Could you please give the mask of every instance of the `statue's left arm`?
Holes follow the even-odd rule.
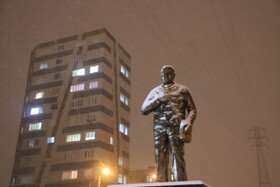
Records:
[[[193,99],[189,91],[187,94],[187,107],[186,107],[188,111],[189,115],[188,114],[188,118],[190,118],[190,121],[192,125],[195,119],[196,119],[197,113],[196,107],[194,103]]]
[[[189,91],[188,90],[185,94],[186,104],[186,108],[188,112],[188,116],[187,114],[185,121],[184,119],[181,124],[181,129],[182,127],[183,126],[184,126],[188,128],[189,126],[193,125],[194,122],[196,118],[197,114],[196,107],[194,103],[193,99]]]

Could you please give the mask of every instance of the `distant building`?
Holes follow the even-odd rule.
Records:
[[[25,98],[15,159],[11,181],[11,186],[33,187],[81,187],[96,186],[101,175],[101,184],[118,183],[126,183],[128,175],[130,119],[130,56],[125,50],[106,29],[100,29],[40,44],[32,51],[26,89]],[[109,167],[112,173],[110,177],[102,176],[101,167]]]

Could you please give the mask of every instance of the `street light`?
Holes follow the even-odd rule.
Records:
[[[98,187],[101,187],[101,176],[102,174],[107,175],[111,174],[111,172],[109,168],[103,168],[105,167],[101,168],[102,169],[102,173],[99,174],[98,181]]]
[[[110,169],[105,167],[104,168],[104,164],[99,164],[103,166],[99,166],[98,169],[99,169],[98,174],[98,178],[97,183],[98,181],[98,187],[101,187],[101,179],[102,175],[110,175],[111,173]],[[89,183],[89,187],[92,187],[92,180],[90,180]]]
[[[111,174],[110,169],[108,168],[102,168],[103,174],[107,175]]]
[[[157,176],[154,172],[152,175],[153,181],[155,181],[157,177]]]

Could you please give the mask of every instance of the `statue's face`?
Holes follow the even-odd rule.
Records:
[[[174,83],[173,80],[174,82],[175,75],[174,70],[170,68],[166,68],[161,72],[161,76],[162,82],[165,86],[165,84],[169,84]]]

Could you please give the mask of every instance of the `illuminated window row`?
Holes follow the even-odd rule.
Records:
[[[66,137],[66,142],[77,142],[81,141],[81,133],[78,133],[76,134],[67,135]],[[97,134],[93,131],[89,132],[86,132],[85,136],[85,140],[95,140],[96,135]],[[110,137],[109,142],[111,144],[113,144],[113,137]]]
[[[77,179],[78,175],[78,171],[77,170],[74,170],[70,171],[66,171],[62,172],[62,180]]]
[[[70,92],[74,92],[81,91],[85,89],[85,83],[81,83],[83,84],[72,85],[70,88]],[[88,89],[98,88],[98,81],[93,81],[91,82],[90,82],[88,87],[90,88]]]
[[[35,123],[29,124],[28,130],[31,131],[37,130],[41,130],[42,126],[42,122],[39,122]]]
[[[123,124],[119,124],[119,131],[124,134],[127,135],[128,135],[128,128]]]
[[[28,140],[27,143],[27,147],[31,147],[29,148],[34,147],[35,147],[39,146],[39,139],[30,139],[32,140]],[[55,137],[48,137],[47,139],[47,143],[54,143],[55,141]]]
[[[72,75],[74,77],[79,76],[81,76],[85,75],[85,68],[80,68],[82,69],[73,70]],[[95,73],[99,71],[99,66],[97,65],[93,66],[91,66],[89,71],[90,75],[91,73]]]
[[[72,92],[81,91],[85,89],[85,85],[83,82],[82,84],[72,85],[70,88],[70,92]],[[88,88],[91,89],[98,88],[98,81],[93,81],[89,83]],[[41,91],[39,93],[38,91],[35,95],[35,99],[40,99],[45,97],[45,92]],[[59,89],[58,91],[59,88],[56,89],[52,91],[54,91],[53,94],[55,93],[59,93]]]

